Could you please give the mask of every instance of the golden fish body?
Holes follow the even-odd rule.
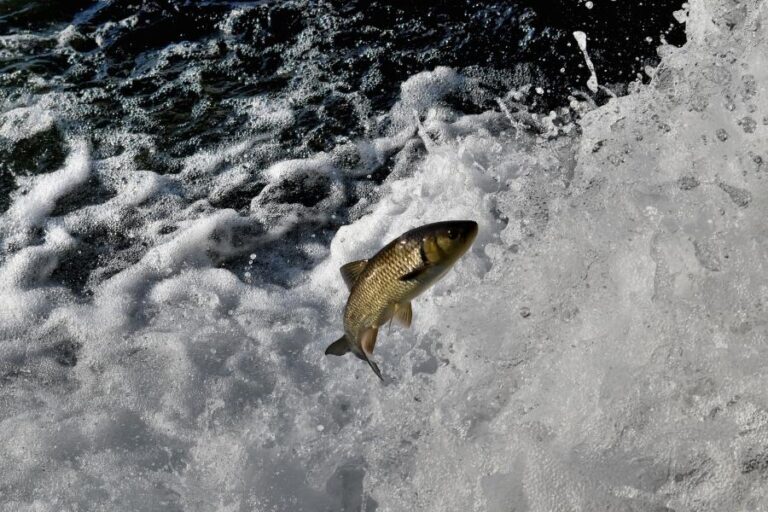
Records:
[[[351,291],[344,311],[344,335],[326,349],[326,354],[342,355],[350,351],[360,358],[367,361],[378,377],[382,378],[377,366],[371,359],[379,327],[394,318],[407,327],[411,325],[412,311],[410,301],[428,288],[442,277],[469,248],[477,235],[478,225],[472,221],[449,221],[425,225],[407,232],[388,244],[370,259],[351,262],[340,268],[342,275]]]

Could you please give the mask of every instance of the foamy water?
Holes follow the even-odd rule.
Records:
[[[681,14],[689,40],[682,48],[665,46],[651,82],[596,109],[574,97],[571,110],[536,117],[514,108],[517,91],[498,99],[502,106],[472,116],[445,105],[444,98],[475,87],[466,77],[444,66],[402,82],[386,134],[342,142],[304,158],[273,158],[282,151],[256,135],[184,156],[178,173],[160,173],[141,152],[145,136],[127,132],[101,136],[126,150],[108,155],[85,136],[68,140],[56,171],[24,176],[0,222],[3,255],[0,266],[0,502],[3,510],[288,510],[691,511],[768,509],[768,375],[766,251],[768,106],[768,9],[759,1],[696,0]],[[337,269],[348,261],[365,258],[405,230],[434,220],[476,219],[481,229],[473,248],[440,283],[413,302],[413,328],[382,330],[375,354],[388,384],[384,385],[356,358],[326,358],[322,350],[342,333],[341,312],[348,294]],[[9,139],[49,131],[70,93],[52,92],[1,114],[0,134]],[[292,113],[277,102],[242,101],[250,123],[266,132],[289,122]],[[71,205],[78,192],[94,201]],[[379,185],[374,177],[384,165],[389,170]],[[581,112],[577,129],[569,116]]]

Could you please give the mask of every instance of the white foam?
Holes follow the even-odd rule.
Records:
[[[0,136],[8,139],[12,141],[17,141],[47,130],[53,126],[54,122],[53,117],[48,109],[36,105],[34,106],[21,106],[7,111],[0,115]]]
[[[45,243],[39,246],[28,247],[11,256],[0,269],[0,322],[0,336],[18,336],[26,330],[31,322],[35,322],[43,318],[64,298],[69,298],[69,293],[61,288],[51,288],[47,286],[49,277],[59,264],[59,255],[74,246],[75,242],[64,229],[53,227],[46,235]]]
[[[427,109],[433,106],[440,100],[449,94],[458,90],[462,87],[464,80],[456,71],[450,68],[441,66],[432,71],[421,72],[411,77],[401,85],[401,98],[392,109],[393,126],[399,130],[415,125],[414,111],[417,115],[422,115]]]
[[[516,128],[501,111],[460,117],[439,103],[457,80],[446,70],[414,78],[396,110],[404,126],[392,140],[357,144],[375,166],[383,152],[420,143],[413,135],[416,108],[429,149],[402,173],[393,173],[358,220],[338,231],[324,260],[285,287],[246,284],[219,264],[230,256],[261,264],[285,231],[268,229],[253,245],[242,245],[238,230],[264,220],[258,207],[248,218],[231,211],[215,212],[204,200],[169,211],[176,231],[158,238],[154,226],[163,215],[141,205],[186,184],[143,172],[119,189],[113,199],[53,222],[40,200],[29,204],[46,241],[9,254],[1,266],[0,355],[4,405],[0,415],[0,494],[13,510],[107,509],[324,510],[733,510],[765,508],[768,501],[764,484],[768,411],[764,334],[766,249],[763,236],[768,200],[763,160],[768,127],[738,121],[768,110],[767,92],[744,85],[768,83],[765,36],[755,28],[768,20],[755,2],[743,2],[748,13],[732,30],[718,27],[727,3],[701,0],[690,4],[689,41],[683,49],[667,48],[653,82],[582,117],[581,134],[547,138]],[[322,349],[341,333],[341,312],[347,293],[338,273],[340,264],[367,256],[410,227],[447,218],[475,218],[482,228],[474,247],[442,281],[414,301],[414,327],[381,332],[375,355],[390,382],[385,387],[355,358],[324,358]],[[107,212],[115,229],[135,232],[151,246],[136,261],[95,287],[93,299],[82,301],[47,280],[62,253],[76,247],[71,222],[88,222]],[[270,187],[311,172],[346,172],[333,164],[333,154],[276,165],[265,175]],[[53,362],[54,345],[66,340],[81,343],[74,368]],[[119,170],[118,160],[95,164],[100,179]],[[132,207],[143,213],[138,227],[118,223]],[[724,91],[740,90],[730,111],[723,103]],[[20,195],[3,220],[18,219]],[[74,176],[63,172],[58,178],[74,187]],[[197,161],[203,176],[211,154]],[[44,175],[31,182],[31,191],[46,182]],[[336,199],[312,212],[337,207]]]
[[[30,229],[43,226],[48,216],[54,208],[58,200],[84,183],[90,175],[90,165],[89,150],[87,144],[81,141],[73,143],[71,152],[63,168],[57,171],[35,177],[28,181],[28,191],[24,194],[16,197],[3,219],[0,230],[6,237],[5,243],[20,243],[28,238]]]

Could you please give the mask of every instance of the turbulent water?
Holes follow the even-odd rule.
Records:
[[[0,509],[12,511],[104,510],[345,511],[461,510],[518,511],[707,511],[768,509],[768,242],[768,177],[768,6],[761,0],[693,0],[685,4],[656,1],[631,6],[609,0],[528,2],[8,1],[0,2]],[[376,353],[386,386],[355,358],[325,358],[322,350],[342,333],[341,313],[347,293],[337,269],[348,261],[364,258],[407,229],[433,220],[476,219],[481,230],[473,248],[446,278],[414,302],[414,326],[381,333]],[[572,32],[587,34],[584,54]]]

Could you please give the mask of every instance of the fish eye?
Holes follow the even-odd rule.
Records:
[[[458,234],[456,231],[448,230],[447,233],[448,238],[452,240],[455,240],[457,237],[458,239]]]

